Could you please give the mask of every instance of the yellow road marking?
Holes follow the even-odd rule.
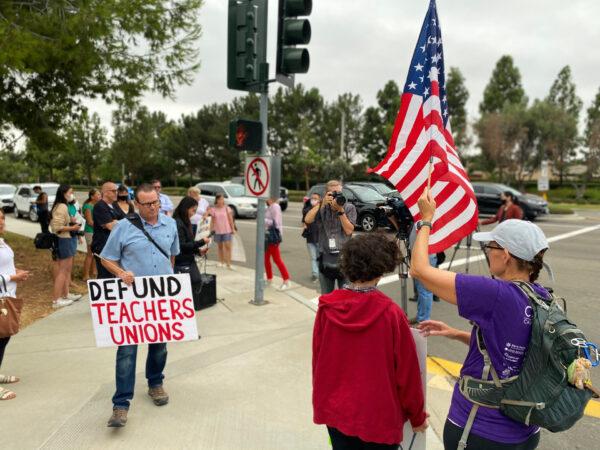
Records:
[[[429,374],[451,376],[458,379],[462,365],[462,364],[436,357],[428,356],[427,359],[427,371]],[[600,401],[594,400],[592,399],[588,404],[584,412],[585,415],[589,417],[600,418]]]

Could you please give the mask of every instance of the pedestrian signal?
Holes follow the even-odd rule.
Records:
[[[229,142],[231,147],[241,151],[260,151],[262,147],[263,126],[261,122],[241,119],[238,119],[230,122]]]

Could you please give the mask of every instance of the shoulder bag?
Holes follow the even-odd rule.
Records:
[[[0,338],[9,337],[18,333],[19,329],[20,317],[23,305],[23,301],[24,300],[10,297],[0,298]]]

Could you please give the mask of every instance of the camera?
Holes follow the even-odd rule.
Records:
[[[345,196],[344,196],[342,192],[334,191],[330,194],[334,200],[339,206],[343,206],[346,202],[347,200]]]

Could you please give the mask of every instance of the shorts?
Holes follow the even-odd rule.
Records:
[[[214,236],[214,240],[217,244],[218,243],[228,242],[232,240],[232,233],[226,233],[224,234],[215,234]]]
[[[84,235],[87,246],[91,246],[93,237],[93,232],[85,232]]]
[[[58,238],[57,255],[57,259],[61,260],[66,259],[73,257],[76,253],[77,247],[77,237],[64,238],[60,237]]]

